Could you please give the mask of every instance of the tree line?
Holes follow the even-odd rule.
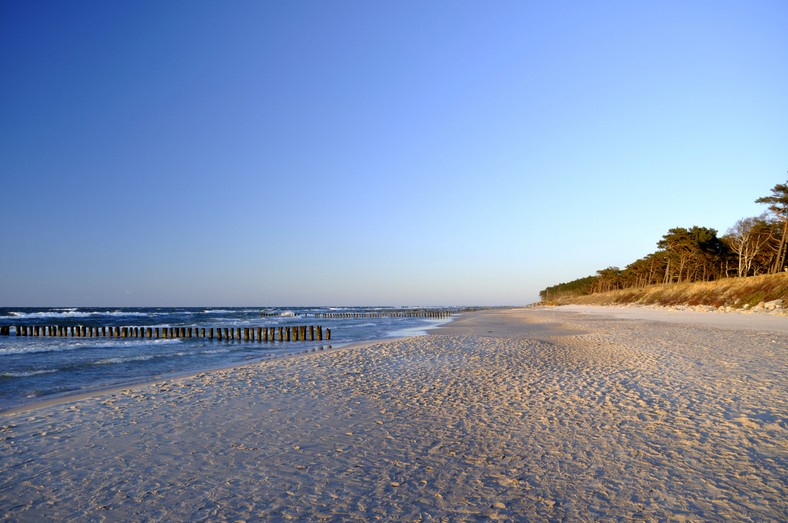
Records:
[[[758,198],[755,202],[766,205],[768,210],[759,216],[740,219],[720,238],[715,229],[697,226],[671,228],[657,243],[658,250],[629,264],[626,268],[610,267],[600,270],[594,275],[548,287],[540,292],[541,300],[547,302],[564,297],[597,293],[620,289],[639,288],[654,284],[665,284],[685,282],[708,281],[732,277],[742,277],[781,272],[786,269],[786,250],[788,242],[788,182],[773,186],[771,195]]]

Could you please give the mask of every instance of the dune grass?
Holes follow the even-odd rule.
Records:
[[[761,303],[781,299],[788,301],[788,273],[781,273],[741,278],[727,278],[710,282],[697,282],[654,285],[642,288],[632,288],[579,296],[564,296],[552,303],[557,304],[580,304],[597,305],[632,304],[670,306],[685,305],[693,306],[702,305],[714,307],[749,308],[754,307]]]

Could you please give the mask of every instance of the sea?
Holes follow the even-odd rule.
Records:
[[[431,308],[363,307],[159,308],[0,308],[0,327],[11,326],[10,335],[0,335],[0,412],[59,397],[136,384],[307,352],[331,349],[357,342],[427,334],[428,330],[449,321],[464,309]],[[313,341],[268,342],[198,338],[146,339],[137,338],[16,336],[14,326],[142,327],[163,328],[170,327],[223,328],[312,325],[331,330],[331,340]],[[422,316],[432,311],[446,313],[437,318]]]

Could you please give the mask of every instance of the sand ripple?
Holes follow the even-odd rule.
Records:
[[[5,520],[50,520],[165,521],[181,520],[440,521],[563,521],[567,520],[720,521],[788,521],[786,482],[787,335],[638,321],[563,316],[580,334],[539,338],[441,335],[406,339],[273,361],[145,386],[0,418],[0,504]]]

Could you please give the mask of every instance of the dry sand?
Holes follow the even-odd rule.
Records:
[[[788,521],[786,412],[788,335],[783,328],[727,328],[660,320],[615,318],[608,309],[590,308],[485,311],[468,315],[428,336],[367,344],[141,386],[0,417],[0,513],[7,521],[221,521],[226,520],[385,521]]]

